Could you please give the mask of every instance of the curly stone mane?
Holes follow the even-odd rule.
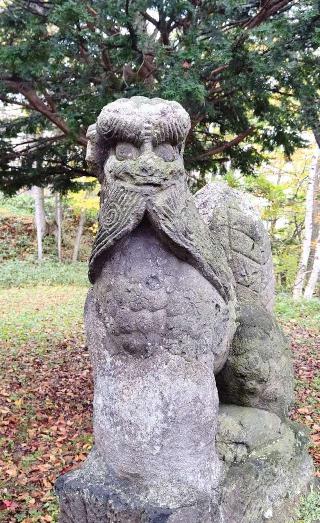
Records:
[[[140,144],[150,135],[155,146],[165,142],[180,146],[180,151],[183,155],[184,143],[191,126],[189,114],[176,101],[168,101],[157,98],[149,99],[140,95],[129,99],[120,99],[105,106],[102,110],[95,124],[88,128],[87,136],[89,140],[86,159],[92,166],[100,181],[103,174],[103,165],[108,155],[108,151],[112,144],[118,141]]]

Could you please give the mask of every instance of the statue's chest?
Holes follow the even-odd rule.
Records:
[[[149,225],[145,224],[139,226],[130,236],[117,244],[112,253],[106,261],[101,274],[94,287],[94,291],[101,311],[106,319],[105,323],[109,333],[117,346],[135,355],[148,356],[161,347],[175,353],[188,355],[215,350],[220,346],[223,351],[226,336],[225,329],[229,316],[228,307],[213,286],[192,266],[176,257],[157,237]]]

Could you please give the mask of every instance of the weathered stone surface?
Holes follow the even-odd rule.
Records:
[[[217,443],[219,454],[222,460],[229,464],[240,462],[249,455],[252,451],[280,438],[282,422],[280,418],[275,414],[259,409],[244,407],[244,408],[234,405],[228,405],[221,403],[219,411],[219,418],[217,439]]]
[[[230,313],[230,309],[216,289],[200,273],[187,263],[178,259],[154,233],[150,223],[145,219],[129,237],[122,240],[112,251],[88,299],[88,304],[94,301],[96,309],[86,310],[86,327],[90,345],[95,348],[96,330],[93,326],[98,312],[104,323],[104,328],[113,339],[104,349],[117,354],[123,349],[123,353],[146,358],[165,352],[184,357],[188,361],[206,354],[213,354],[213,367],[215,372],[219,371],[225,363],[229,348],[229,343],[234,333],[234,318]],[[103,351],[101,346],[93,352],[98,355]],[[132,364],[139,366],[135,359]]]
[[[93,287],[89,292],[84,312],[88,345],[91,351],[95,382],[94,415],[95,450],[82,469],[61,479],[57,486],[62,506],[60,522],[68,521],[66,513],[73,509],[72,521],[89,511],[108,511],[110,500],[119,520],[159,521],[149,514],[168,514],[167,521],[211,521],[216,505],[220,471],[215,442],[218,411],[218,399],[215,377],[225,363],[235,328],[235,295],[232,273],[223,249],[199,215],[187,186],[182,156],[185,137],[190,125],[188,116],[178,104],[155,99],[137,97],[130,100],[120,100],[104,108],[95,127],[90,127],[88,159],[95,165],[101,181],[101,207],[98,233],[95,240],[89,265],[89,274]],[[100,521],[97,516],[90,517],[92,521]]]
[[[225,183],[221,182],[209,183],[195,195],[195,203],[202,217],[208,224],[212,233],[224,247],[236,282],[236,291],[239,298],[245,296],[249,299],[258,300],[270,311],[272,311],[274,300],[274,279],[270,240],[258,213],[251,203],[247,195],[230,187]]]
[[[223,469],[220,492],[214,504],[204,500],[194,506],[178,508],[155,507],[145,502],[142,491],[137,498],[137,490],[127,478],[116,479],[106,469],[96,451],[92,452],[84,467],[59,478],[56,488],[60,497],[61,517],[64,522],[94,523],[98,522],[113,523],[163,522],[176,523],[263,523],[267,521],[274,523],[287,523],[293,515],[300,495],[306,492],[310,484],[313,470],[312,461],[306,450],[308,439],[304,429],[296,423],[284,422],[275,414],[257,409],[221,404],[219,412],[217,440],[217,448]]]
[[[244,302],[240,305],[239,322],[226,364],[221,372],[217,377],[217,384],[221,401],[239,405],[255,407],[268,410],[282,416],[286,416],[293,400],[293,373],[290,348],[283,334],[272,315],[258,302],[251,301],[250,303]]]
[[[266,409],[282,416],[287,414],[293,398],[293,376],[291,356],[287,343],[272,314],[272,308],[274,296],[274,282],[270,242],[262,221],[244,193],[228,187],[225,183],[218,182],[209,184],[197,193],[195,198],[198,209],[213,234],[224,247],[235,279],[238,302],[238,325],[226,364],[222,371],[216,378],[221,402]]]
[[[262,410],[231,405],[221,405],[220,409],[217,439],[217,446],[220,457],[224,465],[224,478],[221,484],[220,515],[222,523],[262,523],[266,521],[273,523],[287,523],[293,514],[300,495],[306,492],[312,480],[313,467],[311,458],[306,451],[308,444],[308,438],[304,428],[298,424],[287,421],[282,421],[277,415]]]
[[[86,329],[95,371],[94,428],[96,447],[106,464],[112,468],[118,476],[128,476],[136,486],[140,482],[148,486],[147,499],[156,505],[169,506],[196,502],[199,493],[208,493],[217,485],[219,468],[214,447],[218,402],[213,369],[223,364],[227,355],[231,321],[226,305],[218,293],[201,274],[188,264],[176,258],[156,237],[148,223],[142,223],[134,232],[115,247],[88,297],[86,308]]]
[[[144,499],[142,491],[137,497],[137,489],[132,489],[133,483],[128,482],[126,478],[114,478],[111,473],[107,474],[101,463],[97,453],[93,451],[82,468],[60,477],[56,484],[56,488],[60,501],[60,520],[66,523],[152,523],[203,523],[220,522],[216,518],[218,508],[212,501],[212,496],[208,499],[203,498],[192,504],[176,508],[153,506]]]
[[[175,102],[135,97],[129,100],[120,100],[104,107],[95,126],[90,126],[87,156],[101,183],[101,205],[98,230],[89,264],[89,278],[93,285],[88,294],[85,309],[85,326],[94,372],[94,448],[81,468],[59,478],[55,487],[60,501],[60,523],[163,523],[258,523],[283,504],[286,495],[300,493],[310,480],[310,462],[296,430],[283,420],[292,396],[292,369],[285,341],[271,313],[273,286],[270,244],[261,222],[231,189],[211,186],[196,197],[201,216],[187,186],[183,162],[184,143],[190,124],[188,114]],[[218,433],[219,393],[221,399],[238,405],[221,407]],[[299,469],[300,479],[293,484]],[[264,408],[259,411],[245,406]]]

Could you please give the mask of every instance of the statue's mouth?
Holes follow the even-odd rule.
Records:
[[[155,173],[151,173],[141,169],[138,173],[133,173],[126,171],[121,172],[116,174],[117,179],[132,185],[154,186],[157,187],[162,185],[169,180],[168,178],[162,174]]]
[[[114,160],[107,165],[106,174],[111,180],[118,181],[133,187],[151,187],[158,188],[170,185],[186,175],[183,166],[180,161],[166,162],[160,159],[154,161],[147,158],[147,160],[141,159],[138,161],[124,161],[122,162]]]
[[[143,174],[140,174],[135,180],[136,183],[144,185],[153,186],[159,186],[163,184],[166,180],[163,176],[161,177],[154,175],[156,176],[147,176]]]

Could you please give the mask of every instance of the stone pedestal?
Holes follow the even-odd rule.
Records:
[[[308,490],[313,470],[312,460],[307,453],[308,439],[304,429],[299,424],[282,420],[276,415],[263,410],[231,405],[221,405],[219,411],[217,441],[217,450],[221,465],[220,486],[214,500],[204,499],[189,506],[170,508],[147,504],[147,492],[138,491],[138,480],[135,486],[129,479],[124,478],[115,480],[111,472],[107,472],[106,465],[95,450],[83,467],[59,478],[56,489],[60,498],[61,520],[65,523],[115,523],[161,522],[188,523],[262,523],[268,521],[272,523],[285,523],[293,517],[300,496]]]
[[[241,407],[233,405],[221,405],[219,413],[219,427],[217,437],[217,447],[224,469],[221,485],[220,512],[221,522],[228,523],[262,523],[266,521],[273,523],[287,523],[294,514],[301,495],[306,492],[312,480],[313,468],[312,458],[307,454],[308,438],[306,431],[300,424],[282,420],[275,414],[255,408]]]

